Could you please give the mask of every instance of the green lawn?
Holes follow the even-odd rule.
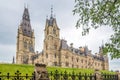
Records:
[[[31,75],[34,71],[34,66],[32,65],[26,65],[12,64],[0,64],[0,70],[1,74],[5,74],[4,75],[8,73],[8,71],[11,75],[15,75],[14,74],[18,69],[22,74],[23,75],[27,74]],[[48,72],[52,72],[50,71],[55,72],[53,71],[57,70],[61,73],[62,72],[63,74],[66,70],[68,74],[69,73],[72,73],[74,71],[76,73],[77,73],[81,72],[82,74],[87,73],[87,74],[94,73],[94,70],[92,69],[83,69],[71,68],[67,68],[53,67],[47,67]],[[106,71],[100,71],[106,73],[114,74],[114,72]]]
[[[25,65],[11,64],[0,64],[0,72],[3,74],[7,74],[9,71],[10,74],[14,74],[18,69],[23,75],[28,73],[30,76],[31,72],[32,74],[34,70],[34,66],[32,65]]]
[[[50,73],[51,71],[55,72],[55,70],[59,70],[57,71],[64,73],[66,70],[68,74],[69,73],[73,73],[73,71],[76,73],[85,73],[90,74],[94,73],[94,70],[92,69],[84,69],[72,68],[66,68],[54,67],[47,67],[47,69]]]

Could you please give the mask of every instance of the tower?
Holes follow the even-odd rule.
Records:
[[[100,48],[99,46],[99,52],[100,56],[103,60],[102,66],[103,68],[103,70],[109,70],[109,62],[108,55],[106,54],[104,54],[104,45],[102,40],[102,44]]]
[[[46,23],[44,31],[45,38],[44,41],[44,58],[45,62],[43,62],[47,65],[52,66],[58,66],[59,64],[59,52],[60,44],[60,40],[59,35],[60,37],[59,32],[60,30],[57,25],[56,19],[57,18],[53,17],[53,8],[51,8],[51,14],[50,19],[46,19]]]
[[[24,8],[23,17],[22,15],[22,20],[18,28],[17,37],[17,43],[16,58],[16,63],[19,64],[31,64],[32,63],[31,58],[31,57],[34,53],[35,46],[35,42],[34,31],[33,31],[31,26],[29,13],[28,8]]]

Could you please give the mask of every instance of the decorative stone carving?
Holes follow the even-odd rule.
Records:
[[[35,79],[38,80],[49,80],[48,73],[46,67],[46,65],[44,64],[37,64],[39,63],[35,64]]]
[[[95,71],[96,79],[99,80],[103,80],[101,73],[97,68]]]

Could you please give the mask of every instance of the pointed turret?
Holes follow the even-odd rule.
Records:
[[[47,40],[47,36],[50,35],[54,36],[55,37],[59,38],[59,30],[60,30],[58,26],[57,25],[56,19],[53,15],[53,7],[51,7],[51,14],[49,19],[48,20],[48,15],[46,19],[45,30],[44,28],[45,33],[45,37]]]
[[[58,28],[56,29],[59,29],[57,25],[56,19],[53,15],[53,7],[51,7],[51,14],[49,20],[47,16],[46,23],[46,27],[53,26],[51,27],[55,26]]]
[[[32,30],[30,22],[30,18],[28,8],[24,8],[23,16],[22,17],[22,21],[20,25],[24,36],[32,37]]]

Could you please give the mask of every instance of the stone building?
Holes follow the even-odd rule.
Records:
[[[73,47],[73,43],[72,43],[69,45],[68,45],[66,40],[62,39],[60,39],[60,30],[57,24],[56,18],[54,16],[53,18],[52,9],[51,10],[51,15],[49,19],[46,19],[45,27],[44,32],[44,38],[45,36],[43,43],[44,43],[42,52],[40,53],[35,53],[34,49],[35,45],[35,41],[34,32],[31,27],[30,22],[30,20],[28,10],[29,9],[25,8],[23,15],[22,21],[18,29],[17,45],[16,62],[18,64],[27,64],[42,63],[47,65],[48,66],[58,66],[63,67],[80,68],[87,68],[98,69],[103,70],[101,69],[107,70],[109,69],[108,58],[108,56],[107,55],[103,55],[102,48],[103,50],[103,46],[100,47],[99,52],[94,55],[91,53],[91,49],[90,51],[87,46],[76,48]]]
[[[16,63],[19,64],[27,64],[32,63],[31,58],[32,55],[33,57],[34,53],[35,43],[34,30],[33,31],[30,23],[30,17],[29,12],[27,8],[25,8],[24,11],[22,18],[22,20],[18,28],[17,39],[17,46],[16,59]]]

